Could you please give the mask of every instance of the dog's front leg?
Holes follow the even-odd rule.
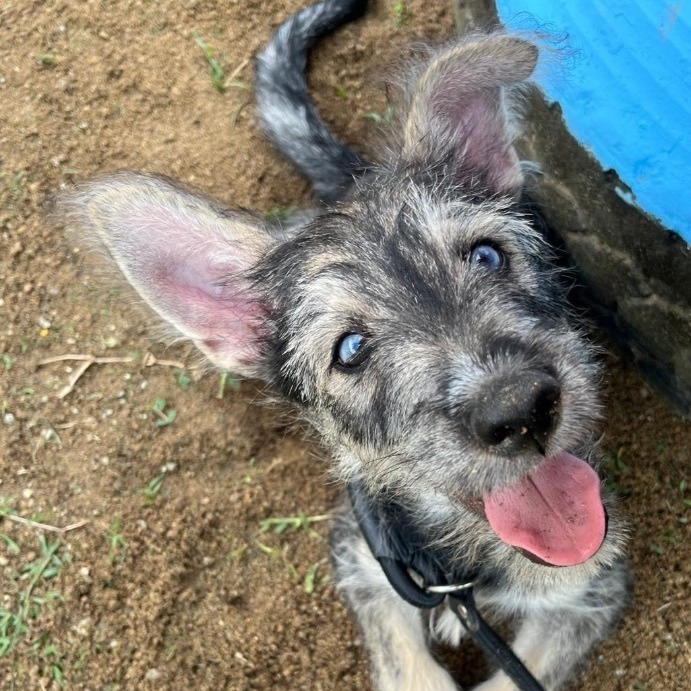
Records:
[[[337,585],[356,617],[369,654],[374,686],[379,691],[456,691],[457,687],[450,675],[439,665],[430,652],[422,612],[401,599],[388,582],[381,568],[372,555],[351,514],[344,514],[338,518],[333,530],[331,539]]]
[[[527,612],[512,647],[515,652],[548,691],[559,689],[569,680],[582,664],[593,647],[606,638],[619,621],[630,600],[630,576],[627,564],[622,561],[602,571],[587,584],[576,592],[566,594],[558,601],[554,599],[547,603],[539,601]],[[487,681],[475,687],[474,691],[513,691],[517,688],[503,672],[499,672]]]

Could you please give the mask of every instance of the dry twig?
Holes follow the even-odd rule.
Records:
[[[66,397],[74,388],[79,380],[92,365],[97,365],[119,363],[127,363],[134,362],[135,358],[130,356],[126,357],[99,357],[89,354],[78,354],[72,353],[47,358],[38,362],[36,366],[42,366],[59,362],[74,361],[82,362],[72,374],[67,385],[60,390],[57,394],[57,398],[62,399]],[[176,368],[183,370],[188,369],[184,362],[172,360],[157,359],[152,353],[147,351],[143,359],[142,363],[144,367],[148,367],[156,365]]]
[[[187,369],[185,363],[180,361],[159,359],[154,356],[151,352],[147,351],[143,359],[143,366],[148,367],[156,365],[171,367],[183,370]]]
[[[64,527],[59,527],[34,521],[14,514],[3,514],[2,518],[12,521],[16,523],[29,526],[35,528],[57,533],[62,534],[69,532],[82,527],[91,521],[88,519],[84,519]]]
[[[250,59],[248,58],[244,60],[235,68],[226,81],[230,82],[234,81],[249,63]]]

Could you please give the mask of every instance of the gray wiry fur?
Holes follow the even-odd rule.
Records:
[[[618,621],[628,601],[628,573],[623,557],[624,529],[609,496],[603,496],[609,521],[603,545],[581,564],[559,567],[540,564],[498,538],[483,512],[483,499],[497,490],[515,485],[565,450],[597,467],[598,371],[591,348],[570,313],[544,241],[516,206],[524,174],[512,145],[517,120],[507,105],[533,72],[537,50],[525,41],[501,35],[475,36],[440,50],[432,50],[411,73],[397,137],[378,166],[363,163],[326,130],[304,88],[304,53],[317,36],[358,13],[352,0],[331,0],[304,11],[285,24],[259,59],[258,106],[268,131],[285,155],[295,161],[325,197],[343,199],[305,214],[287,228],[277,229],[223,207],[162,177],[125,172],[94,179],[61,198],[57,213],[103,250],[147,304],[181,337],[193,340],[215,365],[264,380],[287,398],[315,426],[334,459],[334,473],[344,481],[360,481],[374,497],[385,493],[415,516],[420,533],[477,574],[476,598],[481,610],[521,621],[513,647],[548,689],[561,688]],[[331,536],[337,584],[358,618],[369,651],[375,683],[380,690],[443,691],[457,686],[429,652],[430,641],[460,642],[461,627],[445,606],[426,615],[396,596],[364,541],[345,500]],[[363,356],[353,367],[338,361],[339,346],[347,333],[364,336]],[[504,260],[490,268],[474,260],[477,247],[489,248]],[[498,690],[512,687],[500,672],[478,688]]]

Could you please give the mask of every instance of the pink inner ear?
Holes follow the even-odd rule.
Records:
[[[473,177],[481,181],[491,190],[503,192],[511,192],[521,187],[523,179],[519,160],[513,147],[508,126],[501,102],[501,92],[497,89],[488,89],[481,92],[468,94],[461,100],[454,104],[450,103],[443,109],[444,115],[451,127],[458,145],[460,173],[464,176]]]
[[[265,240],[259,227],[219,215],[195,198],[179,198],[173,194],[129,200],[126,208],[110,209],[111,215],[104,231],[104,239],[117,262],[133,286],[150,306],[182,335],[192,340],[219,366],[242,373],[242,369],[257,362],[260,356],[261,336],[265,313],[245,275],[254,263]]]
[[[238,268],[220,265],[215,272],[194,256],[182,266],[158,266],[156,281],[163,290],[162,301],[194,338],[203,343],[206,348],[220,358],[226,358],[229,353],[241,364],[248,365],[256,361],[260,356],[259,340],[264,319],[264,311],[238,276]]]

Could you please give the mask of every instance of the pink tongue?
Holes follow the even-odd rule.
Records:
[[[514,486],[494,492],[484,498],[485,513],[492,528],[501,540],[515,547],[524,549],[551,565],[566,566],[580,564],[595,554],[604,540],[605,530],[605,515],[600,496],[600,482],[596,473],[587,463],[568,453],[563,452],[546,460],[535,472]]]

